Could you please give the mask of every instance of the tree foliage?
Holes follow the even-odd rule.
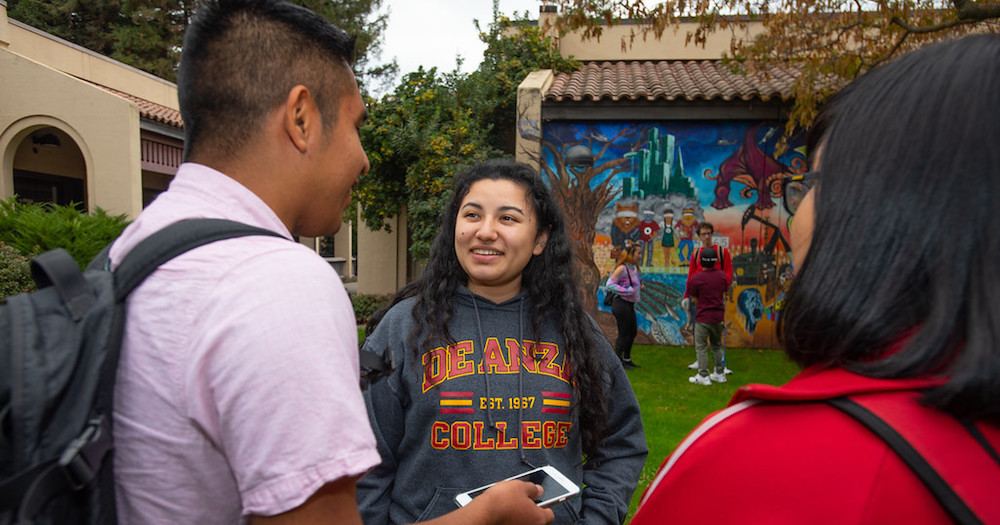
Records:
[[[1000,3],[974,0],[765,0],[671,0],[664,2],[645,0],[556,0],[561,12],[557,25],[560,29],[580,29],[585,38],[601,37],[602,26],[629,20],[641,20],[628,38],[660,38],[665,31],[676,28],[682,17],[694,17],[698,26],[687,34],[687,44],[703,45],[714,31],[729,31],[732,37],[728,58],[735,67],[751,74],[766,75],[767,68],[774,65],[799,68],[800,75],[793,89],[794,104],[785,133],[789,136],[795,128],[810,125],[821,103],[846,83],[868,70],[909,50],[943,39],[970,32],[998,32],[1000,25]],[[764,30],[751,39],[742,38],[750,22],[760,22]]]
[[[9,0],[7,13],[10,17],[96,52],[168,80],[175,81],[184,32],[200,0]],[[387,14],[380,11],[384,0],[289,0],[311,9],[357,38],[355,69],[362,85],[383,82],[395,75],[397,68],[395,62],[380,63],[380,42],[387,24]]]
[[[521,18],[512,20],[499,13],[498,5],[494,1],[493,20],[485,31],[475,21],[480,40],[487,45],[481,65],[460,85],[468,91],[465,95],[478,118],[491,127],[490,144],[508,154],[513,154],[516,138],[516,119],[517,87],[529,73],[536,70],[551,69],[556,73],[576,71],[581,65],[571,57],[562,57],[550,36],[545,35],[537,25],[530,24],[526,14]]]
[[[487,46],[483,61],[475,72],[466,74],[456,71],[441,76],[435,69],[407,73],[394,92],[377,101],[369,101],[369,118],[362,132],[362,139],[371,160],[371,170],[355,190],[354,201],[360,206],[362,219],[373,230],[390,229],[388,218],[407,212],[411,255],[416,260],[425,260],[437,228],[437,219],[448,198],[453,176],[465,168],[488,158],[514,154],[517,86],[529,72],[539,69],[570,71],[580,66],[577,62],[560,56],[550,40],[542,35],[539,29],[523,20],[512,21],[500,15],[495,2],[494,18],[487,31],[480,30],[480,38]]]
[[[437,227],[437,217],[447,200],[453,175],[464,167],[500,154],[485,141],[489,129],[483,127],[468,105],[458,98],[456,83],[464,79],[459,73],[438,76],[436,69],[420,70],[407,74],[395,91],[376,102],[369,102],[369,118],[362,130],[362,136],[371,164],[371,169],[355,190],[354,201],[360,205],[362,218],[372,230],[390,229],[388,219],[407,211],[412,255],[418,259],[426,258]]]

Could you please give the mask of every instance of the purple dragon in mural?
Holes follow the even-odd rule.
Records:
[[[754,206],[762,210],[774,207],[772,196],[780,195],[781,176],[793,171],[762,150],[757,143],[756,135],[762,124],[758,124],[747,130],[740,148],[721,163],[717,177],[711,169],[706,169],[704,175],[707,180],[716,180],[715,199],[711,206],[717,209],[725,209],[734,205],[729,198],[732,183],[737,182],[745,185],[739,194],[744,198],[750,198],[753,192],[757,190],[757,201]]]

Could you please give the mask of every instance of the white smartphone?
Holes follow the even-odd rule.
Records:
[[[534,483],[543,486],[543,494],[535,500],[539,507],[548,507],[556,504],[578,495],[580,491],[579,487],[553,466],[547,465],[503,480],[520,480]],[[463,507],[469,503],[477,496],[496,483],[492,483],[460,494],[455,497],[458,506]]]

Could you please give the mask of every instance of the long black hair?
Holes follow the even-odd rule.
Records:
[[[371,317],[366,331],[371,334],[386,312],[397,303],[409,297],[417,298],[412,311],[414,326],[412,337],[422,343],[415,348],[423,348],[428,342],[455,343],[447,327],[453,315],[453,298],[459,288],[467,283],[468,276],[459,263],[455,250],[455,227],[461,203],[475,182],[486,179],[511,181],[525,189],[527,199],[536,214],[539,232],[547,231],[549,236],[543,253],[532,257],[523,271],[522,286],[531,298],[531,320],[533,333],[539,333],[543,320],[555,316],[566,346],[565,352],[578,410],[584,452],[590,454],[596,449],[604,435],[608,408],[604,398],[604,369],[598,351],[599,341],[585,328],[594,324],[585,312],[576,291],[571,245],[565,229],[563,213],[538,174],[528,166],[505,159],[495,159],[478,164],[455,178],[451,200],[442,212],[438,234],[432,244],[428,263],[419,279],[400,290],[388,306]]]
[[[924,401],[952,414],[1000,422],[1000,246],[1000,50],[1000,35],[978,35],[924,48],[865,74],[842,91],[823,109],[822,152],[817,166],[822,175],[815,189],[815,219],[810,248],[788,292],[780,330],[788,355],[801,365],[841,366],[868,376],[895,378],[937,375],[948,379],[944,385],[929,391]]]

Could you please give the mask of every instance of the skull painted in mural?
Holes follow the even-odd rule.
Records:
[[[737,299],[737,304],[739,312],[744,318],[746,332],[750,334],[754,333],[757,324],[763,316],[764,310],[763,301],[759,290],[752,288],[747,288],[740,293]]]

